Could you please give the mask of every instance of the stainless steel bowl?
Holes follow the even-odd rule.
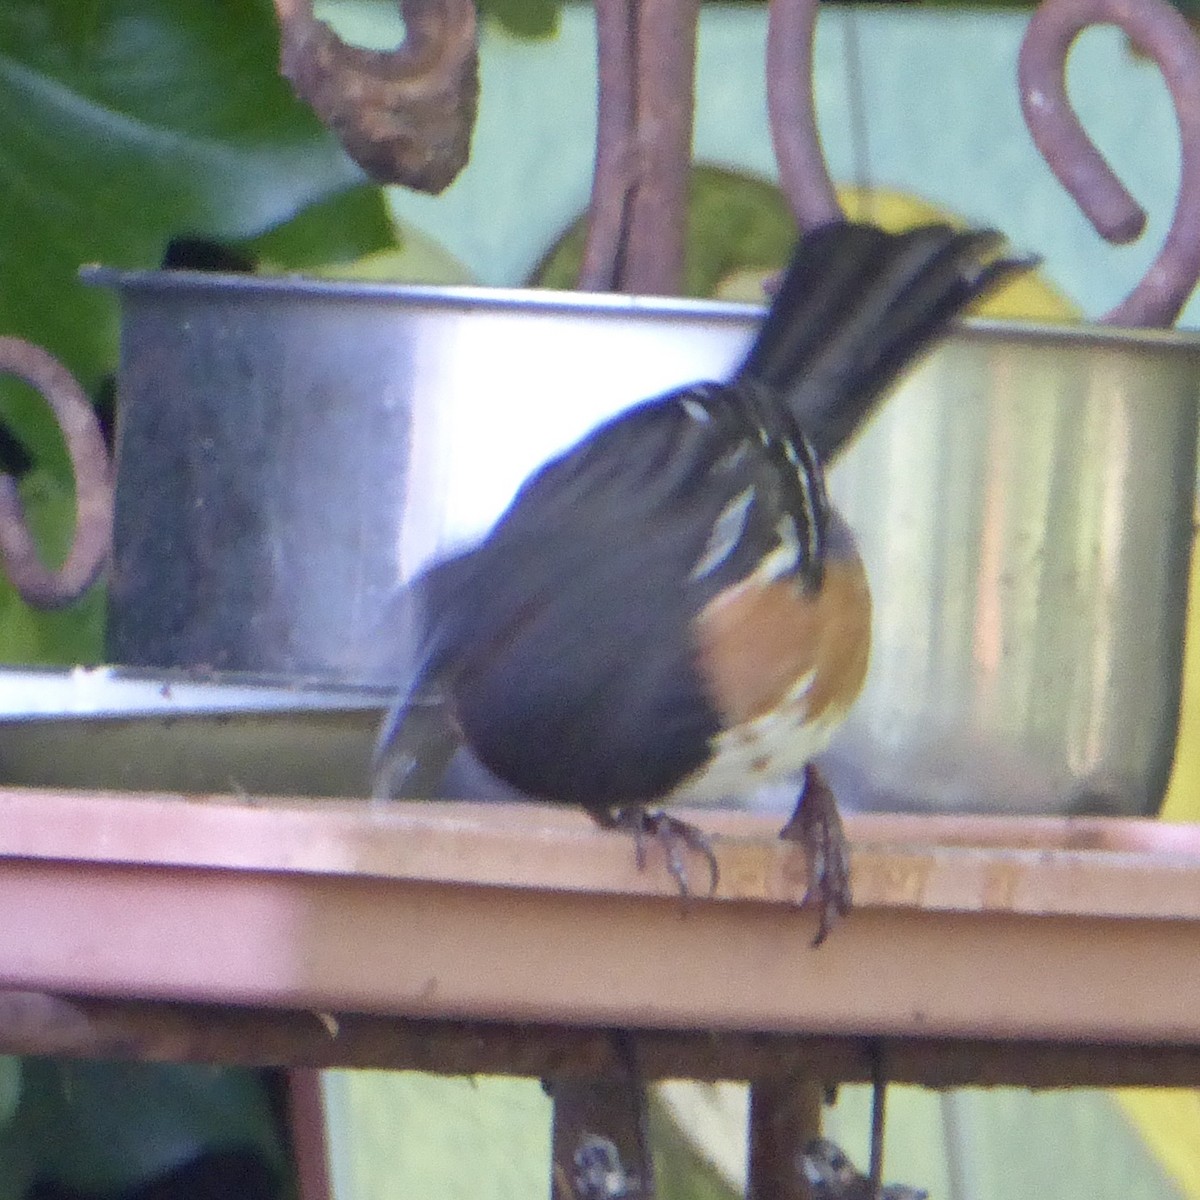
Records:
[[[202,678],[183,671],[148,671],[109,667],[64,669],[0,667],[0,780],[9,785],[222,794],[361,797],[369,793],[369,763],[375,732],[388,704],[388,690],[342,686],[318,681],[225,674]]]
[[[836,500],[859,535],[877,603],[873,628],[875,651],[864,694],[832,753],[843,793],[860,795],[870,808],[1146,814],[1157,810],[1166,788],[1175,747],[1193,524],[1200,339],[1192,335],[1079,332],[972,326],[951,340],[914,374],[833,474]]]
[[[343,682],[378,681],[385,608],[397,585],[433,557],[478,535],[497,516],[528,471],[619,408],[687,380],[724,375],[752,335],[759,309],[709,303],[466,289],[422,289],[245,277],[94,271],[93,278],[118,287],[123,307],[115,561],[110,653],[118,663],[312,674]],[[1200,339],[1184,334],[1098,332],[970,323],[918,368],[832,472],[833,494],[859,536],[876,600],[873,664],[866,689],[826,763],[844,795],[864,807],[1034,812],[1152,812],[1161,801],[1172,757],[1178,708],[1196,456]]]

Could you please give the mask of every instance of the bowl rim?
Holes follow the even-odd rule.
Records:
[[[535,315],[573,315],[696,320],[713,323],[751,323],[762,318],[766,305],[719,300],[475,285],[440,286],[325,278],[301,274],[252,275],[184,270],[127,269],[89,263],[78,271],[84,284],[115,289],[120,296],[150,294],[228,297],[235,301],[258,296],[326,300],[335,302],[398,303],[421,309],[519,311]],[[1085,322],[1061,323],[970,317],[955,322],[955,333],[970,340],[1067,343],[1108,347],[1172,348],[1200,354],[1200,330],[1126,328]]]

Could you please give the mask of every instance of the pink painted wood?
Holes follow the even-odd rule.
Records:
[[[715,898],[681,904],[659,860],[638,873],[627,837],[598,830],[580,814],[531,806],[349,803],[0,790],[0,901],[8,917],[0,949],[0,988],[302,1010],[481,1019],[691,1029],[1085,1040],[1200,1045],[1200,830],[1143,821],[864,817],[848,820],[857,908],[818,952],[808,949],[814,917],[795,908],[806,879],[797,850],[774,840],[778,820],[735,813],[699,817],[717,836],[723,883]]]

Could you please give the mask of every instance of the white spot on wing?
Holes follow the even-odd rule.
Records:
[[[743,490],[722,509],[715,522],[704,550],[691,572],[692,579],[703,578],[728,558],[737,545],[745,529],[750,507],[754,500],[754,490],[752,486]]]
[[[682,396],[679,401],[689,418],[697,422],[706,423],[711,421],[711,414],[705,406],[689,396]]]
[[[790,517],[785,515],[780,518],[776,526],[776,533],[780,543],[764,558],[754,574],[756,581],[769,582],[795,571],[800,561],[800,547],[794,523]]]
[[[714,597],[712,603],[719,607],[735,602],[749,590],[759,588],[794,572],[799,564],[800,548],[794,525],[789,517],[783,515],[777,525],[778,544],[760,560],[752,572]],[[699,562],[693,570],[693,578],[699,578]]]

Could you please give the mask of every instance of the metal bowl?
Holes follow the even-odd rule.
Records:
[[[487,529],[531,469],[621,407],[687,380],[722,376],[743,352],[761,314],[756,307],[570,294],[392,287],[302,280],[99,271],[91,278],[118,287],[124,311],[119,385],[118,480],[110,649],[114,661],[145,666],[197,666],[377,682],[388,673],[381,627],[393,591],[425,562]],[[872,667],[865,691],[826,762],[843,796],[862,807],[1027,812],[1153,812],[1162,800],[1175,743],[1192,520],[1200,372],[1200,338],[1176,333],[1132,333],[969,323],[917,368],[831,474],[833,494],[859,537],[876,601]]]
[[[0,667],[0,779],[10,785],[246,795],[364,797],[369,791],[369,762],[375,733],[388,703],[388,690],[230,673],[205,677],[182,671],[150,671],[108,667],[64,669]]]

